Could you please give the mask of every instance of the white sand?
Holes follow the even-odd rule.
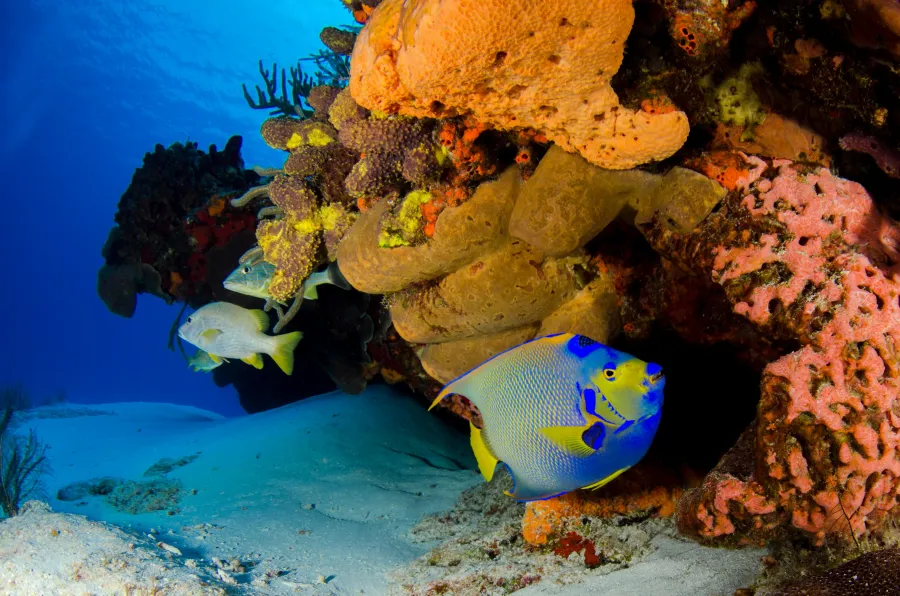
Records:
[[[619,596],[732,596],[737,589],[750,587],[763,570],[761,559],[768,551],[761,549],[728,550],[704,547],[692,542],[663,535],[659,535],[650,542],[653,552],[632,566],[606,575],[582,576],[579,583],[567,586],[546,582],[541,582],[516,593],[522,596],[568,596],[609,594]]]
[[[56,406],[32,410],[27,421],[49,445],[54,474],[48,481],[49,503],[59,514],[37,509],[0,524],[0,595],[113,593],[204,594],[226,589],[239,595],[432,593],[431,587],[448,580],[458,595],[487,578],[541,575],[542,580],[520,590],[519,594],[573,596],[583,594],[694,596],[729,593],[752,584],[760,570],[761,550],[730,551],[705,548],[677,538],[669,522],[655,520],[621,529],[615,520],[596,522],[594,539],[609,553],[625,552],[631,562],[588,570],[576,554],[566,560],[549,553],[529,553],[517,538],[522,508],[509,503],[496,486],[482,486],[466,439],[443,425],[418,402],[384,387],[374,387],[357,397],[334,392],[254,416],[229,419],[194,408],[166,404],[124,403],[88,407]],[[53,498],[62,486],[102,476],[144,481],[143,473],[161,459],[196,455],[197,459],[166,474],[184,483],[181,501],[153,513],[129,514],[114,509],[102,495],[63,502]],[[482,546],[499,540],[499,555],[485,557]],[[411,531],[424,515],[453,509],[454,514],[431,517]],[[494,585],[488,593],[507,593],[507,588]]]
[[[248,573],[232,575],[244,586],[275,572],[284,572],[263,587],[258,580],[251,593],[296,593],[297,589],[339,594],[380,594],[386,589],[385,572],[424,553],[428,546],[411,543],[405,535],[422,514],[450,508],[462,490],[480,481],[466,439],[445,427],[418,402],[379,386],[355,397],[336,392],[252,416],[228,420],[201,410],[166,404],[126,403],[91,407],[111,415],[32,419],[30,423],[51,447],[50,458],[55,471],[48,484],[51,495],[67,484],[103,475],[137,479],[160,458],[178,458],[200,452],[198,459],[167,474],[182,481],[189,492],[181,501],[178,514],[169,516],[165,511],[136,515],[115,511],[99,496],[73,502],[49,501],[55,511],[78,513],[145,533],[151,530],[189,557],[210,563],[213,557],[243,562]],[[34,412],[47,417],[49,410]]]

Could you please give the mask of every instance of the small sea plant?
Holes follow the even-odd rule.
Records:
[[[9,409],[14,412],[30,409],[34,405],[30,395],[22,386],[14,385],[0,389],[0,410]]]
[[[26,434],[16,434],[13,429],[13,417],[16,411],[11,402],[7,401],[0,412],[0,508],[6,518],[18,515],[20,504],[39,491],[41,477],[50,471],[46,455],[47,446],[38,439],[33,429]],[[4,398],[18,389],[5,389],[0,393]]]

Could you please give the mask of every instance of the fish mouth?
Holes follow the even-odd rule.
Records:
[[[598,412],[594,412],[597,417],[611,425],[627,421],[627,418],[621,414],[605,396],[602,392],[598,392],[599,399],[597,405],[602,404],[607,408],[608,412],[615,417],[612,421]]]
[[[665,377],[662,371],[660,371],[650,376],[648,380],[651,385],[657,384],[659,382],[665,379]]]

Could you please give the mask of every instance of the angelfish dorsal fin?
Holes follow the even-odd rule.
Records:
[[[516,371],[516,350],[529,344],[540,343],[561,344],[560,334],[531,339],[496,355],[447,384],[441,391],[429,408],[430,410],[446,397],[452,394],[462,395],[469,399],[476,407],[480,407],[493,397],[492,393],[481,390],[483,385],[478,381],[491,371],[502,367],[506,368],[506,373],[512,376],[524,371]]]
[[[473,375],[477,373],[480,367],[465,374],[444,386],[441,391],[429,407],[428,410],[432,409],[446,397],[453,394],[463,395],[471,401],[477,406],[478,393],[475,389],[474,379]]]

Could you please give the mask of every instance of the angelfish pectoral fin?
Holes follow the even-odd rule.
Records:
[[[607,484],[629,469],[629,467],[625,467],[615,472],[595,483],[582,487],[584,489],[588,489],[593,490],[598,489]]]
[[[484,441],[481,430],[476,427],[470,421],[470,428],[471,434],[470,439],[470,443],[481,473],[487,482],[491,481],[499,460],[492,454]]]
[[[593,454],[596,450],[586,444],[583,437],[584,427],[562,426],[542,427],[540,431],[552,442],[561,449],[575,457],[587,457]]]

